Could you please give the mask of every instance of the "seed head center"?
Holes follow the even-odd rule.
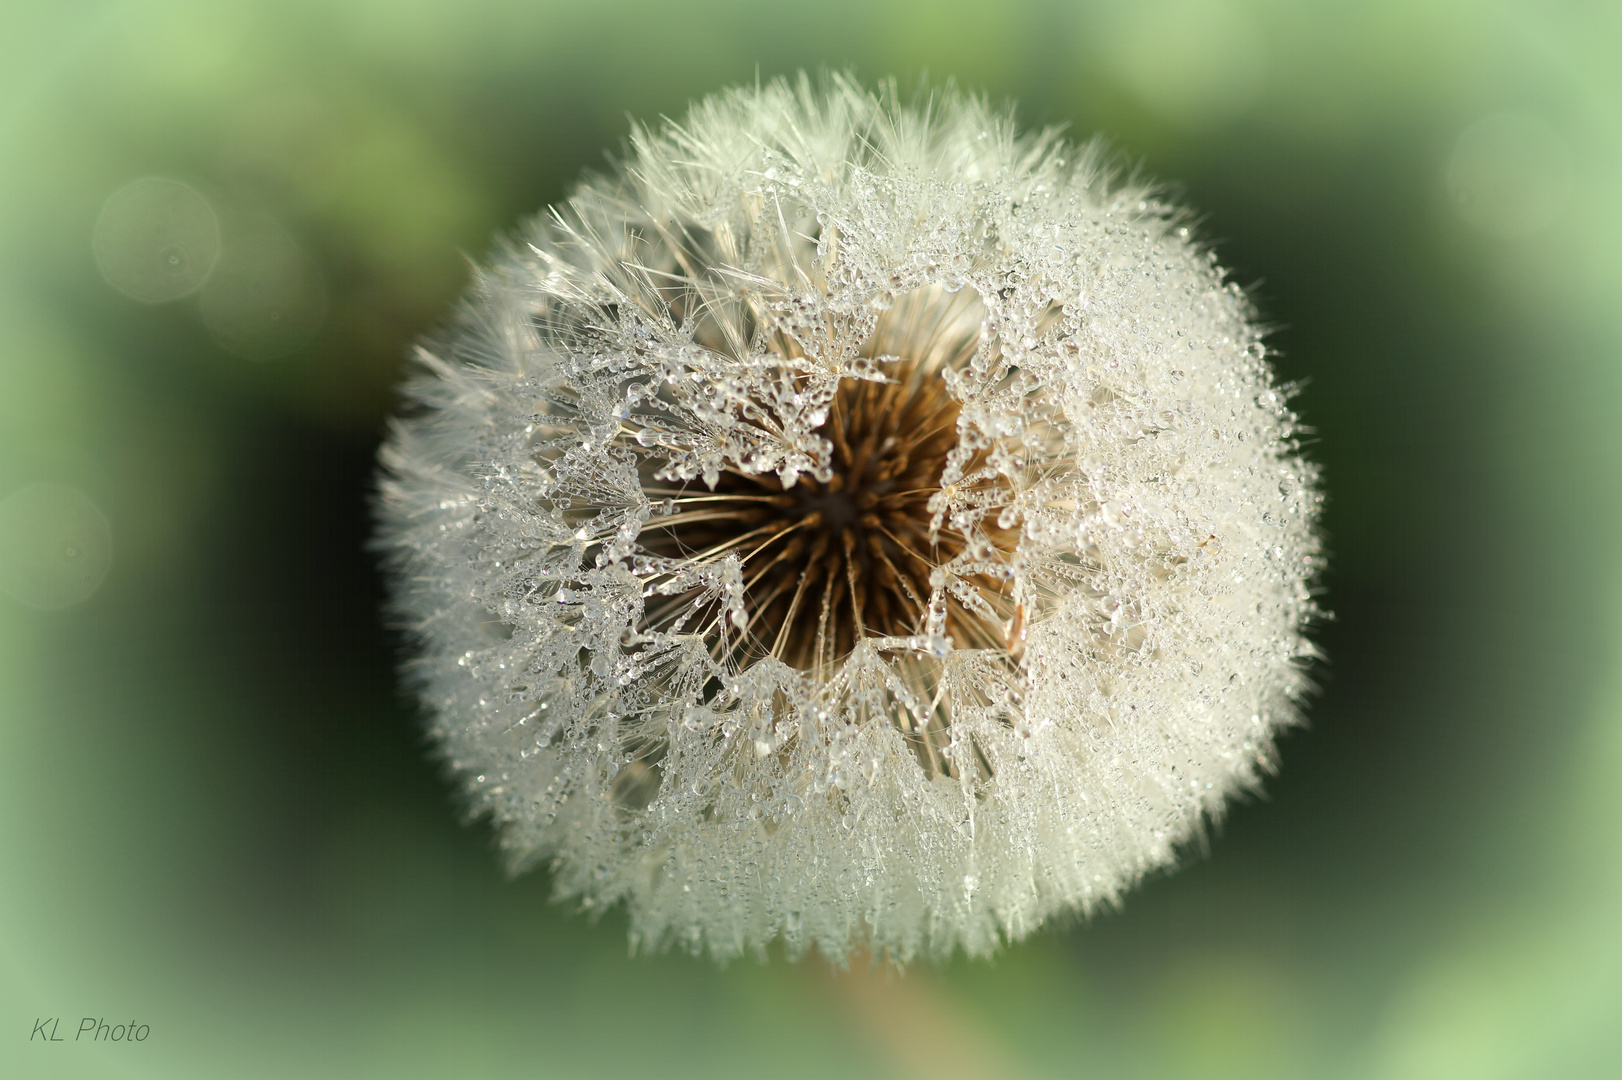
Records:
[[[713,489],[691,488],[680,497],[664,531],[644,536],[658,552],[692,559],[720,549],[734,551],[743,565],[747,625],[742,646],[745,660],[771,655],[807,671],[837,663],[862,637],[919,634],[927,617],[930,571],[963,549],[962,537],[942,529],[932,535],[930,501],[955,440],[959,406],[938,377],[928,377],[914,364],[900,360],[886,371],[887,381],[847,379],[838,387],[819,436],[828,442],[830,474],[825,482],[805,474],[786,492],[776,474],[723,473]]]

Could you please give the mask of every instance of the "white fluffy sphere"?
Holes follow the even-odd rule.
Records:
[[[454,326],[428,347],[383,452],[380,540],[397,567],[396,603],[421,649],[412,667],[438,743],[477,812],[492,816],[514,867],[550,863],[559,893],[594,911],[627,900],[634,942],[731,956],[781,938],[790,954],[867,947],[892,956],[984,954],[1060,913],[1110,903],[1271,767],[1272,741],[1304,688],[1320,496],[1245,298],[1146,186],[1111,181],[1094,151],[1015,131],[1009,116],[951,90],[913,107],[836,78],[731,90],[699,102],[684,122],[635,132],[627,160],[530,225],[481,272]]]

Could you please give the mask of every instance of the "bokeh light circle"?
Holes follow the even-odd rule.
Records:
[[[218,218],[209,202],[188,185],[169,179],[150,177],[128,183],[109,196],[95,225],[92,244],[97,264],[108,283],[120,291],[145,303],[161,303],[180,299],[200,289],[209,278],[220,252],[220,228]]]
[[[294,352],[306,345],[324,320],[327,309],[325,283],[318,268],[280,224],[265,214],[248,214],[232,221],[219,267],[198,299],[202,317],[216,341],[228,350],[249,360],[268,360]]]
[[[80,603],[92,596],[104,581],[112,562],[112,531],[105,515],[86,495],[70,487],[37,483],[14,492],[0,502],[0,590],[32,608],[51,611]]]
[[[1572,154],[1560,136],[1544,118],[1525,111],[1491,114],[1468,127],[1456,141],[1446,172],[1446,183],[1458,214],[1470,225],[1492,236],[1513,237],[1530,235],[1548,226],[1563,208],[1572,187]]]

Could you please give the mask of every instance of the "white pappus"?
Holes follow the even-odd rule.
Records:
[[[1273,741],[1305,689],[1321,495],[1244,295],[1189,235],[1186,214],[1051,133],[1019,135],[1009,114],[949,88],[910,104],[834,75],[731,90],[700,101],[682,122],[635,130],[625,160],[498,248],[449,328],[426,345],[382,454],[379,540],[396,570],[394,603],[418,650],[410,667],[443,754],[477,812],[492,817],[513,867],[550,864],[558,892],[592,911],[626,900],[634,944],[732,956],[782,940],[790,956],[814,947],[839,962],[855,947],[896,958],[987,953],[1058,914],[1110,904],[1272,767]]]

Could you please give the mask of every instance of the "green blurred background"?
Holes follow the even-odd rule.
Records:
[[[0,16],[0,1066],[5,1077],[641,1077],[1600,1078],[1622,1073],[1622,91],[1622,8],[1613,2],[932,2],[307,0],[5,3]],[[399,645],[379,624],[380,580],[364,548],[374,451],[408,344],[445,314],[492,235],[555,199],[624,138],[627,114],[654,119],[723,84],[827,65],[914,81],[921,71],[1019,102],[1024,123],[1100,133],[1203,213],[1203,230],[1261,305],[1327,473],[1331,551],[1321,688],[1265,795],[1234,808],[1209,847],[1085,925],[1054,926],[988,962],[837,979],[809,965],[629,957],[619,914],[595,924],[550,904],[547,875],[503,879],[485,825],[463,826],[392,675]],[[150,1026],[141,1044],[74,1042],[84,1016]],[[56,1015],[64,1043],[29,1041],[35,1020]]]

